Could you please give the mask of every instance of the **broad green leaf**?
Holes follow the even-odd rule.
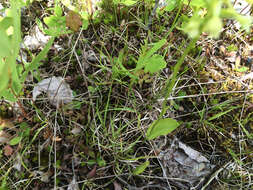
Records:
[[[9,27],[13,25],[13,19],[10,17],[5,17],[1,20],[0,25],[0,27],[2,31],[6,31]]]
[[[158,51],[161,47],[165,45],[167,41],[165,40],[167,39],[163,39],[155,43],[153,47],[149,50],[145,56],[147,58],[151,57],[154,53]]]
[[[19,94],[22,89],[22,85],[19,77],[17,72],[17,68],[14,68],[12,71],[12,87],[14,91],[16,94],[17,95]]]
[[[6,89],[0,93],[0,98],[1,96],[5,98],[4,99],[12,102],[16,102],[17,100],[17,99],[10,90],[11,89]]]
[[[53,36],[59,36],[65,34],[71,33],[71,31],[67,29],[66,24],[66,17],[64,16],[59,17],[52,15],[48,17],[45,17],[43,20],[48,27],[48,29],[44,29],[43,31],[48,35]]]
[[[179,124],[176,120],[169,118],[165,118],[167,119],[163,119],[156,121],[154,121],[148,129],[146,135],[148,140],[151,140],[157,137],[162,135],[166,135],[173,131],[174,130],[179,126]]]
[[[22,137],[23,136],[16,136],[18,137],[14,137],[14,138],[10,140],[9,144],[13,146],[13,145],[17,145],[20,141],[21,143]]]
[[[56,5],[54,8],[54,12],[55,16],[60,17],[62,16],[62,8],[60,6]]]
[[[11,42],[8,37],[5,30],[2,30],[0,29],[0,58],[2,57],[6,57],[10,55],[11,51]],[[0,28],[1,28],[1,22],[0,24]]]
[[[0,97],[2,92],[5,88],[6,89],[7,86],[9,81],[8,68],[7,64],[3,62],[0,60]]]
[[[154,44],[154,45],[150,50],[146,52],[146,54],[140,56],[137,63],[136,68],[137,71],[141,69],[145,66],[145,64],[152,55],[156,52],[164,45],[165,45],[166,41],[166,39],[163,39],[161,40]]]
[[[148,60],[148,61],[145,66],[144,71],[147,72],[151,73],[152,74],[159,71],[164,68],[165,68],[167,64],[164,59],[163,56],[156,54],[154,55],[149,59]]]
[[[12,53],[11,60],[9,64],[16,65],[16,59],[18,56],[20,47],[21,37],[21,10],[16,1],[17,0],[11,0],[11,13],[13,20],[13,32],[14,30],[11,40],[12,38],[11,42],[12,50],[11,48]]]
[[[149,163],[151,162],[147,161],[145,162],[139,166],[134,169],[133,173],[134,175],[138,175],[144,172],[146,168],[151,164]]]
[[[214,38],[218,38],[223,26],[222,25],[222,19],[221,21],[220,17],[216,16],[211,17],[208,21],[207,20],[203,29],[203,31],[207,33],[212,37]]]

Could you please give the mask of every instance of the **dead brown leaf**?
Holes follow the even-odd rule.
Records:
[[[94,177],[96,174],[96,170],[97,166],[95,165],[91,171],[87,174],[87,178],[89,179]]]
[[[10,141],[11,135],[6,132],[2,130],[0,132],[0,143],[6,143]]]
[[[114,188],[114,190],[122,190],[122,188],[120,184],[115,181],[113,182]]]
[[[79,30],[82,25],[82,21],[81,16],[77,13],[73,11],[69,11],[66,17],[66,26],[70,28],[71,30],[76,32],[79,31]]]
[[[7,156],[11,156],[13,153],[13,148],[9,145],[5,145],[7,146],[4,146],[3,150],[4,148],[4,155]]]

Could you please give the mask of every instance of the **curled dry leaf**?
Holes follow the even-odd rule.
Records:
[[[176,138],[172,142],[170,147],[166,150],[160,153],[159,157],[165,171],[164,173],[165,177],[180,179],[187,183],[183,183],[179,180],[174,180],[173,183],[181,189],[188,189],[193,186],[195,186],[207,176],[210,174],[215,166],[210,164],[209,160],[205,157],[199,152],[195,150],[181,142]]]
[[[44,92],[46,92],[49,99],[50,103],[58,108],[60,105],[69,103],[72,101],[73,97],[73,93],[69,86],[64,80],[62,77],[57,77],[53,76],[53,77],[45,79],[41,81],[34,87],[33,92],[33,101],[35,101],[38,95],[39,95]]]

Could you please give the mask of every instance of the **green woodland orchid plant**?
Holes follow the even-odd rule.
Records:
[[[19,55],[21,39],[21,7],[28,5],[30,1],[18,0],[10,0],[10,7],[5,9],[6,17],[0,17],[0,97],[13,102],[17,101],[24,86],[24,83],[29,72],[31,73],[41,65],[41,62],[47,54],[53,43],[55,38],[63,34],[71,33],[66,26],[66,20],[61,7],[61,3],[71,10],[80,14],[83,22],[82,28],[85,29],[88,27],[88,17],[85,11],[79,9],[74,5],[87,2],[83,0],[77,0],[78,3],[74,4],[71,0],[56,1],[53,14],[43,19],[48,28],[44,28],[42,22],[37,19],[37,22],[41,30],[46,34],[51,35],[50,39],[44,48],[30,63],[18,64],[17,61]],[[166,106],[166,100],[171,92],[176,80],[178,72],[186,56],[200,36],[204,32],[210,35],[210,37],[218,38],[223,26],[224,19],[234,19],[240,23],[242,29],[249,31],[252,23],[252,17],[239,14],[234,9],[230,0],[166,0],[165,6],[162,10],[159,6],[156,10],[157,13],[161,14],[165,11],[169,12],[177,9],[177,14],[170,30],[167,36],[176,27],[188,34],[192,40],[178,60],[174,68],[172,77],[167,83],[164,103],[162,111],[158,120],[154,122],[149,128],[146,135],[149,140],[153,139],[161,135],[166,135],[180,125],[174,120],[169,118],[163,119],[163,116],[168,108]],[[136,67],[131,71],[127,70],[121,63],[123,52],[120,53],[115,66],[116,70],[124,73],[134,80],[138,80],[138,72],[141,70],[151,75],[158,72],[167,66],[163,56],[156,52],[163,47],[167,42],[167,37],[155,43],[149,50],[147,44],[143,45],[140,56],[136,60]],[[133,6],[139,1],[135,0],[113,0],[112,3],[123,6]],[[185,5],[191,8],[191,13],[186,15],[180,12]],[[246,0],[252,4],[253,0]],[[105,3],[110,0],[103,0]],[[146,3],[151,3],[146,0]],[[94,15],[98,15],[96,12]]]

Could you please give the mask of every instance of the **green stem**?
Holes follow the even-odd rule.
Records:
[[[168,89],[166,93],[165,98],[162,105],[162,110],[159,116],[159,119],[161,119],[166,112],[168,108],[166,107],[167,101],[168,98],[172,91],[176,81],[177,77],[177,75],[181,66],[189,52],[193,47],[199,38],[200,37],[195,37],[197,38],[192,39],[188,46],[187,47],[184,51],[182,56],[179,59],[174,67],[174,68],[171,79],[170,80],[168,79],[166,83],[166,88],[164,89]]]

